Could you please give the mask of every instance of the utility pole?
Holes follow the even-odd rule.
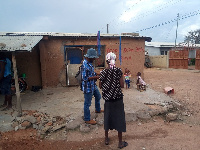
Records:
[[[177,17],[177,25],[176,32],[175,45],[175,50],[176,48],[176,42],[177,38],[178,26],[179,14],[178,12]]]
[[[109,32],[108,27],[109,29],[109,24],[107,24],[107,35]]]

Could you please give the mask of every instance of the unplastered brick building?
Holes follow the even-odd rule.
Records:
[[[132,75],[131,80],[135,81],[137,72],[141,72],[143,77],[144,77],[143,71],[144,67],[145,53],[145,41],[151,41],[151,37],[142,37],[137,34],[133,33],[111,34],[100,34],[99,47],[97,40],[97,34],[67,33],[38,33],[34,32],[30,33],[16,33],[0,33],[0,53],[6,53],[8,54],[15,49],[17,63],[18,73],[21,74],[26,74],[27,79],[26,80],[29,86],[41,86],[44,88],[49,87],[66,86],[77,85],[77,82],[75,78],[75,75],[86,53],[89,48],[93,48],[102,54],[96,59],[94,63],[95,69],[98,72],[103,69],[106,65],[105,55],[109,52],[113,52],[117,55],[116,66],[121,67],[123,72],[127,68],[130,70]],[[121,44],[121,64],[119,58],[120,48]],[[9,44],[13,41],[15,41],[14,45]],[[29,40],[31,36],[32,40]],[[30,49],[30,43],[32,44]],[[98,47],[100,48],[98,51]]]

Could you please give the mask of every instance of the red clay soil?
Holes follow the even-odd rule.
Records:
[[[164,92],[163,89],[168,86],[174,88],[175,92],[171,97],[180,102],[185,109],[181,110],[182,114],[180,120],[172,122],[166,122],[161,116],[157,116],[148,121],[144,122],[140,121],[135,122],[127,123],[127,132],[123,134],[123,138],[127,141],[129,145],[123,149],[130,150],[192,150],[200,150],[200,116],[199,112],[200,108],[200,94],[199,90],[200,80],[200,71],[186,70],[163,69],[159,70],[155,68],[150,69],[145,69],[145,80],[148,85],[153,89],[157,91]],[[96,128],[88,133],[81,133],[78,131],[67,131],[65,139],[62,135],[64,131],[63,130],[59,131],[53,135],[54,139],[55,140],[51,140],[51,138],[42,140],[38,138],[36,130],[32,129],[22,130],[3,133],[0,134],[0,150],[57,150],[57,149],[61,150],[65,149],[68,150],[72,149],[83,150],[95,149],[96,150],[113,149],[117,149],[117,143],[118,143],[116,130],[109,133],[110,139],[110,144],[105,146],[104,141],[104,131],[103,126]]]

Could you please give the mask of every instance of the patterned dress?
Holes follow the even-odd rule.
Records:
[[[120,84],[120,78],[121,78],[123,74],[120,68],[114,67],[116,68],[110,69],[105,69],[101,72],[99,80],[100,80],[102,87],[102,96],[105,101],[104,108],[104,128],[106,131],[114,129],[120,132],[126,132],[126,127],[125,116],[123,99],[123,95]]]

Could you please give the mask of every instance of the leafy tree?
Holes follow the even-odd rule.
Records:
[[[190,42],[194,44],[200,44],[200,29],[196,29],[198,30],[188,32],[188,34],[189,35],[185,36],[184,42]]]

